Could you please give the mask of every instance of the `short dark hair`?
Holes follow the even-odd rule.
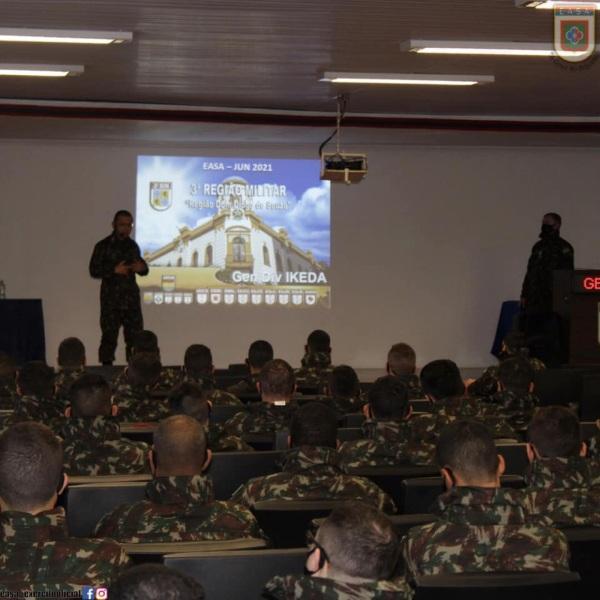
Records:
[[[111,388],[107,380],[98,374],[86,373],[81,376],[72,383],[69,388],[69,398],[72,410],[72,417],[85,417],[106,416],[110,415],[111,409]]]
[[[248,362],[250,366],[256,369],[260,369],[268,362],[274,358],[273,346],[268,341],[260,340],[256,340],[250,345],[248,353]]]
[[[562,220],[561,216],[557,213],[553,212],[547,212],[549,213],[545,213],[544,217],[549,217],[553,219],[559,226],[562,224]]]
[[[259,373],[258,380],[260,387],[261,394],[266,395],[270,395],[288,398],[292,396],[295,388],[295,377],[294,372],[290,365],[285,361],[281,359],[274,359],[265,364]]]
[[[420,373],[420,379],[423,392],[438,400],[462,395],[465,389],[459,370],[456,364],[450,360],[442,359],[433,361],[424,366]]]
[[[68,337],[61,342],[58,349],[58,362],[59,366],[67,368],[77,368],[83,366],[85,361],[85,348],[83,343],[78,337]]]
[[[120,574],[110,587],[110,599],[121,600],[204,600],[205,596],[201,584],[194,579],[177,571],[160,564],[141,564],[130,568]]]
[[[178,469],[192,467],[197,469],[199,474],[206,460],[207,438],[203,425],[194,418],[186,415],[175,415],[162,420],[159,424],[153,435],[154,454],[156,462],[155,466],[160,467],[163,472],[177,474]]]
[[[155,353],[159,353],[158,339],[156,334],[150,330],[143,330],[135,334],[132,346],[134,353],[146,352]]]
[[[498,368],[498,379],[505,389],[516,392],[524,393],[529,391],[529,388],[534,379],[534,371],[529,360],[524,357],[512,357],[501,362]]]
[[[117,211],[114,215],[113,220],[113,224],[119,217],[123,216],[131,218],[133,221],[133,215],[128,210],[122,209]]]
[[[316,446],[336,448],[337,442],[337,416],[334,410],[320,402],[309,402],[295,411],[290,422],[290,439],[292,447],[307,446]]]
[[[549,406],[540,408],[535,412],[527,430],[527,438],[541,456],[547,458],[552,458],[556,457],[565,458],[578,455],[581,447],[581,438],[580,425],[577,417],[574,412],[564,406]]]
[[[134,385],[143,386],[154,385],[160,376],[162,367],[158,354],[147,352],[134,353],[130,358],[127,375],[129,382]]]
[[[25,395],[32,395],[44,398],[51,398],[54,394],[54,385],[55,373],[53,369],[41,361],[31,361],[24,364],[22,368],[18,371],[17,382],[24,396]]]
[[[200,376],[210,374],[213,367],[213,359],[211,350],[207,346],[199,344],[193,344],[186,349],[184,357],[184,369],[190,374],[194,376]]]
[[[405,417],[408,413],[410,406],[407,387],[399,377],[389,375],[378,378],[369,389],[368,396],[369,404],[374,417],[378,419],[400,419]]]
[[[48,427],[39,423],[28,421],[14,425],[0,435],[0,496],[12,510],[28,512],[42,505],[50,500],[60,484],[63,466],[63,451],[60,441]]]
[[[326,551],[330,564],[338,571],[347,575],[372,580],[387,580],[393,576],[400,556],[400,541],[390,520],[383,514],[371,506],[360,502],[349,502],[334,509],[321,525],[317,534],[319,543]]]
[[[189,382],[185,382],[172,389],[168,396],[168,401],[170,413],[174,415],[180,414],[187,415],[194,418],[204,424],[209,419],[210,409],[207,397],[203,390],[199,385]]]
[[[467,482],[490,478],[496,476],[498,465],[498,456],[492,433],[483,423],[471,420],[457,420],[443,428],[439,437],[436,449],[436,459],[440,468],[448,468],[452,471],[458,473]]]
[[[9,380],[14,380],[17,371],[16,362],[7,352],[0,351],[0,380],[6,381]]]
[[[328,385],[331,396],[337,398],[354,398],[359,396],[361,391],[360,384],[356,371],[352,367],[345,365],[340,365],[331,370],[328,376]]]
[[[397,343],[392,346],[388,353],[387,361],[389,369],[393,375],[401,376],[402,375],[411,375],[415,373],[416,367],[416,354],[413,348],[409,345],[405,343]]]
[[[331,342],[329,334],[323,330],[313,330],[309,335],[307,339],[307,345],[309,350],[313,352],[317,352],[328,353],[331,351]]]
[[[509,356],[522,355],[527,355],[528,353],[526,337],[522,331],[516,330],[512,330],[503,338],[503,344]]]

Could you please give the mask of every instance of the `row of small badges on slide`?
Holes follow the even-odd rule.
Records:
[[[200,289],[195,292],[178,292],[144,291],[143,296],[144,304],[183,304],[190,305],[194,304],[194,297],[197,304],[224,304],[229,305],[236,304],[245,305],[249,304],[256,305],[264,304],[269,305],[293,305],[298,306],[303,305],[312,306],[317,303],[318,295],[315,291],[305,290],[252,290],[228,288],[224,289],[216,288],[214,289]]]

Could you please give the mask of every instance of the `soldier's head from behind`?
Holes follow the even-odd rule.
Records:
[[[498,371],[498,378],[501,389],[520,394],[532,393],[534,386],[534,371],[529,360],[524,357],[514,357],[503,361],[499,366]]]
[[[330,397],[337,398],[350,399],[359,397],[361,392],[360,383],[356,372],[352,367],[345,365],[339,365],[332,370],[328,376],[328,389]]]
[[[129,238],[133,227],[133,216],[128,210],[119,210],[114,215],[112,223],[113,230],[116,237],[122,240]]]
[[[73,337],[68,337],[61,342],[58,349],[58,354],[57,361],[59,366],[64,369],[78,369],[85,366],[86,360],[85,348],[83,343],[79,338]]]
[[[110,588],[110,600],[204,600],[205,596],[201,584],[192,578],[179,572],[159,564],[141,564],[124,571],[113,583]]]
[[[211,451],[207,449],[207,439],[204,427],[198,420],[186,415],[174,415],[160,422],[153,436],[153,449],[150,456],[151,467],[155,477],[180,476],[191,476],[201,474],[208,466],[212,457]]]
[[[420,373],[420,378],[421,386],[425,395],[433,401],[437,401],[449,398],[460,396],[464,394],[465,388],[457,365],[451,360],[442,359],[433,361],[424,366]]]
[[[500,476],[504,473],[505,465],[503,457],[497,453],[492,433],[484,424],[470,420],[457,420],[442,429],[436,448],[436,459],[441,471],[446,487],[461,486],[495,488],[500,486]]]
[[[502,342],[501,352],[499,358],[502,360],[515,356],[528,356],[529,352],[527,346],[526,338],[523,332],[517,330],[513,330],[506,335]]]
[[[16,511],[34,514],[53,509],[58,495],[66,487],[67,479],[63,472],[63,452],[60,440],[44,425],[34,422],[25,422],[14,425],[0,435],[0,511]]]
[[[528,445],[527,450],[530,461],[537,459],[554,458],[568,458],[574,456],[586,456],[587,446],[581,439],[580,425],[576,414],[568,408],[561,406],[548,406],[540,408],[535,412],[527,430]]]
[[[157,335],[152,330],[142,330],[135,335],[132,347],[132,353],[156,353],[160,358],[160,352]]]
[[[197,378],[210,377],[212,376],[214,370],[212,352],[207,346],[200,344],[193,344],[186,349],[184,357],[184,370],[189,376]]]
[[[133,354],[130,358],[127,370],[127,380],[130,385],[137,387],[148,387],[156,384],[160,376],[162,367],[158,355],[154,353],[142,352]]]
[[[268,341],[262,340],[256,340],[250,345],[246,362],[250,370],[251,374],[258,374],[265,364],[274,358],[273,346]]]
[[[394,575],[400,554],[400,545],[398,537],[389,519],[371,506],[358,502],[351,502],[333,510],[319,528],[306,562],[306,569],[312,575],[337,580],[359,579],[375,581],[390,579]]]
[[[313,330],[308,336],[305,348],[306,354],[325,354],[329,355],[331,352],[331,340],[329,334],[323,330]]]
[[[16,361],[11,357],[8,353],[0,351],[0,382],[10,383],[14,384],[17,371]]]
[[[41,361],[32,361],[27,363],[18,371],[17,378],[17,392],[22,396],[34,396],[48,399],[53,397],[54,393],[54,388],[55,374],[53,369]]]
[[[367,417],[384,421],[397,421],[409,418],[411,413],[411,408],[408,396],[408,390],[406,386],[399,377],[388,375],[377,379],[370,388],[368,394],[368,405],[366,409]]]
[[[69,388],[69,398],[70,406],[66,409],[65,413],[67,417],[83,418],[93,418],[99,416],[115,416],[117,412],[117,406],[112,403],[112,393],[110,385],[104,377],[90,373],[86,373],[73,382]]]
[[[542,226],[540,237],[544,237],[546,235],[558,235],[562,224],[562,218],[558,213],[550,212],[543,215]]]
[[[209,422],[210,412],[210,404],[203,389],[198,385],[194,383],[182,383],[171,390],[168,396],[169,411],[173,415],[187,415],[199,421],[203,426],[207,427]]]
[[[274,359],[265,364],[261,370],[258,377],[258,390],[263,401],[271,404],[276,403],[288,403],[292,398],[295,391],[295,377],[294,372],[290,365],[285,361],[281,359]]]
[[[405,343],[397,343],[392,346],[388,353],[387,362],[387,371],[389,375],[394,375],[403,377],[413,375],[416,370],[416,354],[413,348],[409,345]]]
[[[334,410],[323,403],[319,402],[309,402],[294,412],[290,422],[290,446],[294,447],[307,446],[336,448],[337,444],[337,416]]]

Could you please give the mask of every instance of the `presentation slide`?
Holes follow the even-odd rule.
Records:
[[[138,156],[135,238],[150,269],[148,276],[138,278],[144,304],[215,305],[264,305],[297,307],[332,306],[329,273],[331,262],[330,231],[330,182],[319,179],[320,160],[295,159],[150,156]]]

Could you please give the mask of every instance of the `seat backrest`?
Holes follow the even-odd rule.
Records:
[[[251,478],[281,471],[280,463],[283,453],[278,451],[268,451],[266,452],[232,452],[214,453],[212,460],[207,472],[213,479],[213,487],[216,500],[228,500],[235,490]]]
[[[346,427],[342,428],[338,428],[337,433],[337,438],[340,442],[360,440],[364,437],[363,433],[362,428],[358,427]]]
[[[579,416],[582,421],[590,421],[600,418],[600,374],[596,372],[592,373],[584,373],[583,378],[581,397],[579,407]]]
[[[216,405],[211,408],[211,412],[210,419],[212,423],[216,424],[220,424],[224,423],[235,415],[243,410],[241,407],[233,405]]]
[[[127,482],[107,481],[108,475],[102,482],[73,485],[69,486],[63,495],[61,501],[65,507],[67,518],[67,526],[70,535],[76,537],[91,537],[96,525],[103,516],[122,504],[131,504],[144,499],[146,483],[145,481],[131,481]]]
[[[365,419],[364,413],[349,413],[344,415],[343,422],[344,427],[348,428],[352,428],[361,427]]]
[[[446,575],[420,576],[416,577],[416,593],[415,600],[446,600],[450,598],[458,598],[466,600],[485,598],[487,600],[505,600],[509,598],[513,600],[546,600],[563,599],[569,597],[577,598],[581,579],[577,573],[569,572],[529,573],[521,572],[519,573],[471,573]]]
[[[158,425],[157,421],[148,423],[144,422],[129,422],[120,424],[120,431],[122,436],[128,439],[136,441],[142,441],[151,445],[153,442],[153,435]]]
[[[570,566],[573,571],[577,571],[580,575],[586,588],[596,590],[595,596],[600,585],[600,572],[599,568],[600,546],[600,527],[594,526],[583,526],[579,527],[573,527],[561,528],[569,543],[570,553]]]
[[[571,403],[578,403],[584,399],[583,393],[585,390],[585,380],[581,373],[570,369],[545,369],[535,373],[535,395],[539,398],[541,406],[558,405],[568,406]]]
[[[525,443],[516,443],[514,444],[497,444],[498,453],[502,455],[504,458],[506,466],[505,474],[510,475],[517,475],[524,476],[529,466],[529,461],[527,456],[526,445]]]
[[[414,412],[421,413],[431,413],[432,409],[432,405],[430,399],[413,399],[415,400],[410,400],[410,404]]]
[[[256,451],[260,452],[267,451],[277,450],[276,443],[276,432],[270,432],[266,433],[246,433],[242,434],[242,439]]]
[[[303,575],[306,556],[306,548],[286,550],[261,550],[218,552],[198,554],[178,554],[165,556],[164,561],[165,565],[194,578],[202,584],[207,600],[259,600],[266,582],[274,576],[292,574]]]

